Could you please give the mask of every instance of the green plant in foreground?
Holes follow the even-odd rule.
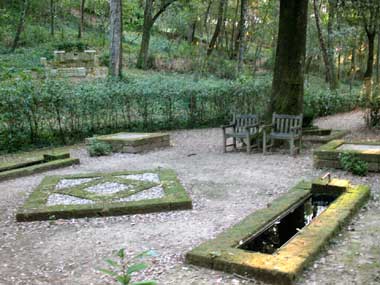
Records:
[[[91,140],[87,148],[88,152],[91,157],[98,156],[108,155],[112,152],[112,148],[109,144],[99,141],[95,139],[91,139]]]
[[[144,263],[132,263],[136,260],[146,256],[154,256],[155,252],[151,250],[143,252],[134,257],[129,261],[126,260],[125,252],[124,249],[120,249],[116,254],[119,260],[115,261],[111,259],[107,259],[105,260],[112,269],[100,269],[101,272],[110,276],[114,278],[115,281],[122,285],[154,285],[158,283],[154,280],[150,280],[134,282],[132,280],[132,274],[140,271],[145,269],[149,266]]]
[[[341,153],[339,157],[340,163],[344,170],[349,171],[356,175],[363,176],[367,175],[368,169],[368,163],[364,161],[359,159],[354,153]]]

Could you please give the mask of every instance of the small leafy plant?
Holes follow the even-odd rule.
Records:
[[[101,272],[112,277],[118,284],[125,285],[155,285],[158,283],[153,280],[149,280],[134,282],[132,281],[132,277],[133,273],[146,269],[148,265],[144,263],[134,263],[136,260],[146,256],[154,256],[155,252],[151,250],[143,252],[134,257],[129,261],[126,260],[125,252],[124,249],[120,249],[116,254],[118,261],[110,259],[105,260],[112,269],[100,269]]]
[[[112,148],[109,144],[99,141],[95,139],[91,139],[91,140],[87,148],[88,152],[91,157],[98,156],[108,155],[112,152]]]
[[[359,159],[355,154],[351,153],[341,153],[339,157],[340,163],[344,170],[349,171],[356,175],[363,176],[367,175],[368,169],[368,163],[364,161]]]

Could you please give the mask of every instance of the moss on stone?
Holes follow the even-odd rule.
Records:
[[[17,221],[48,220],[46,219],[73,218],[119,215],[145,213],[164,211],[191,209],[192,203],[190,198],[181,184],[180,184],[174,171],[167,169],[155,169],[157,170],[133,171],[124,171],[109,173],[98,173],[55,176],[47,176],[29,197],[22,208],[18,212],[16,216]],[[107,182],[114,182],[131,186],[137,191],[122,191],[112,194],[102,195],[85,191],[86,188]],[[93,204],[69,205],[47,205],[48,196],[55,193],[68,195],[84,199],[88,199],[94,202]],[[118,199],[125,198],[152,187],[162,185],[164,193],[164,197],[160,198],[135,201],[115,201]],[[159,183],[120,178],[115,176],[138,174],[143,174],[145,173],[157,173],[160,179]],[[99,178],[94,180],[74,186],[58,189],[54,189],[61,179],[80,179],[82,178]]]
[[[288,242],[273,254],[267,254],[246,251],[237,247],[240,241],[258,232],[266,225],[280,215],[305,196],[311,195],[312,189],[312,184],[303,182],[294,187],[291,191],[272,202],[268,208],[259,210],[251,214],[242,221],[219,235],[214,239],[206,242],[186,254],[186,262],[196,265],[243,275],[250,275],[262,280],[276,284],[292,284],[305,267],[315,258],[333,236],[366,201],[369,197],[370,191],[367,186],[353,186],[345,181],[335,180],[330,186],[317,180],[314,184],[329,186],[331,190],[341,188],[342,194],[320,215]]]

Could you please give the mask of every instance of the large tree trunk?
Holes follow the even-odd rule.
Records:
[[[248,6],[248,0],[241,0],[241,17],[239,30],[240,38],[239,42],[238,63],[238,68],[237,66],[238,73],[240,73],[242,69],[243,65],[243,61],[245,49],[245,43],[247,27]]]
[[[111,34],[110,57],[110,75],[116,77],[120,77],[122,73],[122,0],[110,0],[110,30]]]
[[[84,28],[84,14],[85,4],[85,0],[81,0],[80,11],[80,20],[78,32],[78,38],[81,38],[83,34]]]
[[[375,41],[376,32],[371,32],[367,30],[368,47],[368,51],[367,66],[366,71],[364,75],[364,78],[371,79],[373,74],[374,55]]]
[[[223,22],[224,11],[225,1],[227,0],[220,0],[218,10],[218,14],[217,23],[212,37],[207,50],[207,56],[211,55],[212,52],[216,46],[216,44],[218,37],[220,33]]]
[[[271,96],[270,113],[299,114],[303,112],[304,78],[304,71],[306,47],[306,38],[308,11],[308,0],[280,0],[280,10],[279,29],[277,42],[277,46]]]
[[[153,25],[152,12],[153,14],[153,0],[146,0],[144,12],[144,16],[143,31],[141,44],[139,53],[137,61],[137,68],[145,69],[149,66],[147,66],[148,57],[149,45],[150,41],[151,29]]]
[[[55,33],[55,25],[54,21],[55,19],[55,15],[54,0],[50,0],[50,32],[53,37]]]
[[[324,62],[326,75],[325,73],[327,82],[330,84],[330,89],[334,90],[335,88],[333,83],[332,69],[331,64],[329,58],[329,54],[323,37],[321,25],[320,20],[319,10],[317,0],[313,0],[314,15],[315,15],[316,24],[318,35],[320,46],[322,53],[322,57]]]
[[[29,0],[24,0],[23,3],[23,7],[20,16],[19,22],[17,27],[16,32],[13,43],[11,48],[11,52],[14,52],[17,47],[18,43],[20,39],[21,34],[24,28],[27,14],[29,7]]]

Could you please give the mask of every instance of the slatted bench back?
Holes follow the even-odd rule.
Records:
[[[245,127],[251,125],[257,124],[259,122],[258,119],[257,115],[247,114],[243,115],[239,114],[238,115],[234,115],[233,122],[235,125],[235,132],[240,133],[246,132],[246,131]]]
[[[273,133],[290,134],[291,132],[291,128],[295,127],[302,126],[302,114],[300,115],[292,115],[278,114],[274,113],[273,115],[272,122],[273,126],[272,131]],[[298,131],[296,131],[296,134],[298,134]]]

